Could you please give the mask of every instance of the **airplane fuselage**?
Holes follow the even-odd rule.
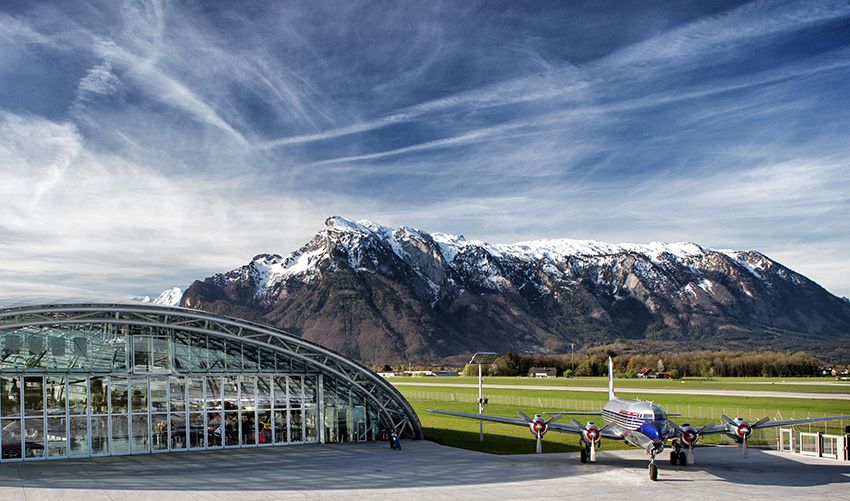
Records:
[[[602,411],[603,420],[612,427],[618,427],[624,430],[637,431],[644,434],[654,442],[663,442],[666,438],[668,431],[668,424],[667,415],[661,407],[651,402],[619,398],[613,398],[604,405]]]

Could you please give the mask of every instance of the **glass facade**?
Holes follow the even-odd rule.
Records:
[[[240,447],[258,447],[299,443],[334,442],[377,440],[381,431],[391,427],[368,395],[344,378],[322,372],[302,357],[245,340],[177,328],[127,323],[91,323],[49,324],[0,329],[0,461],[11,461],[135,454]]]

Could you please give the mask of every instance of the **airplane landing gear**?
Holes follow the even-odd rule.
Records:
[[[658,471],[655,462],[655,452],[653,452],[651,456],[651,459],[649,465],[649,476],[650,480],[655,481],[657,480]]]
[[[584,442],[580,442],[580,458],[582,463],[595,463],[595,454],[590,445],[586,445]]]
[[[686,453],[682,450],[681,445],[678,441],[673,441],[673,445],[674,449],[670,453],[670,461],[671,465],[679,464],[683,466],[687,466],[687,457]]]

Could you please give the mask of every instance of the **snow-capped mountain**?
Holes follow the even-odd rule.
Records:
[[[183,290],[177,286],[163,291],[157,298],[152,298],[149,296],[131,298],[132,301],[167,306],[179,306],[183,294]]]
[[[707,249],[692,242],[636,244],[618,244],[564,239],[531,241],[500,245],[406,227],[391,228],[369,221],[352,221],[333,216],[308,244],[285,257],[275,254],[260,254],[243,267],[193,283],[182,296],[180,305],[268,322],[367,362],[421,361],[436,360],[477,350],[566,351],[572,341],[579,345],[621,339],[685,344],[693,347],[800,348],[850,333],[850,305],[803,276],[757,252]]]

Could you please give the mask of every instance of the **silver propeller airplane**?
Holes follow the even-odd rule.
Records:
[[[453,416],[528,427],[537,438],[536,453],[542,453],[542,439],[548,430],[578,435],[581,448],[580,457],[581,463],[596,462],[596,450],[599,446],[601,439],[620,440],[645,451],[650,457],[649,476],[652,481],[657,480],[656,455],[662,452],[667,441],[671,441],[670,463],[685,466],[693,463],[693,449],[703,435],[726,434],[740,443],[745,457],[748,439],[754,430],[766,428],[842,419],[850,419],[850,416],[841,416],[773,421],[765,417],[751,424],[740,417],[733,419],[723,415],[719,426],[711,423],[697,428],[688,424],[677,425],[667,418],[671,417],[658,404],[648,401],[619,398],[614,393],[613,364],[609,356],[608,369],[609,399],[600,412],[552,412],[543,414],[553,416],[546,420],[540,414],[532,418],[519,411],[520,418],[514,418],[428,409],[429,412]],[[555,422],[563,415],[601,415],[605,423],[602,427],[589,420],[584,426],[572,417],[570,425]]]

